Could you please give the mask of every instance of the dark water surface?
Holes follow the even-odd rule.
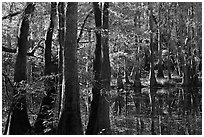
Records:
[[[176,88],[164,88],[152,89],[148,88],[138,89],[134,91],[132,90],[128,90],[117,95],[113,100],[110,112],[111,112],[111,123],[113,134],[122,134],[131,135],[135,134],[140,135],[201,135],[202,133],[202,87],[192,87],[184,88],[178,87]]]

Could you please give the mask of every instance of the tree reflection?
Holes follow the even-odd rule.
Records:
[[[134,91],[130,90],[123,94],[118,94],[116,101],[118,114],[125,118],[124,119],[126,123],[126,131],[131,130],[135,134],[141,135],[146,134],[159,135],[157,134],[164,135],[192,135],[201,134],[202,114],[202,99],[201,88],[195,87],[189,88],[176,87],[172,88],[135,88]],[[126,120],[131,121],[130,118],[132,118],[132,122],[135,123],[133,127],[131,127],[135,129],[127,129],[131,128],[130,123],[127,127],[128,124]],[[121,109],[125,106],[126,109]]]

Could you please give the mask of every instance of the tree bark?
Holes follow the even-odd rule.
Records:
[[[105,134],[109,134],[110,132],[109,108],[109,103],[107,99],[107,95],[110,89],[110,80],[111,76],[110,65],[109,55],[108,38],[108,27],[109,29],[108,20],[108,11],[109,3],[104,3],[103,18],[103,32],[105,33],[103,39],[101,36],[102,30],[101,32],[102,22],[102,14],[101,9],[99,5],[99,3],[93,3],[94,12],[95,16],[95,22],[97,31],[96,32],[96,39],[95,58],[93,64],[93,69],[95,77],[94,78],[94,83],[92,91],[93,97],[93,99],[91,103],[91,110],[88,124],[86,134],[90,135]]]
[[[61,105],[62,101],[62,82],[63,78],[62,73],[63,57],[63,52],[64,42],[65,24],[65,6],[64,2],[59,2],[58,6],[59,24],[59,51],[58,56],[59,54],[58,69],[59,79],[58,83],[59,89],[59,106],[58,110],[59,112],[59,117],[61,113],[62,103]]]
[[[45,75],[47,75],[51,74],[52,70],[51,69],[51,57],[52,51],[51,53],[52,43],[52,38],[54,29],[54,25],[56,16],[56,3],[52,2],[51,3],[51,9],[50,22],[46,37],[45,44],[45,67],[44,71]]]
[[[140,74],[141,66],[141,62],[139,58],[140,58],[139,48],[140,50],[140,48],[138,44],[138,41],[140,41],[137,35],[135,35],[135,43],[136,41],[135,45],[137,46],[137,50],[135,52],[135,57],[133,69],[134,81],[134,86],[133,84],[134,89],[138,90],[135,88],[141,88],[141,85],[140,76],[141,78]],[[134,25],[136,28],[138,23],[138,27],[140,28],[141,27],[140,22],[140,21],[137,23],[137,20],[140,19],[140,14],[137,13],[135,16],[134,23],[136,25]]]
[[[153,87],[157,84],[155,76],[154,67],[154,57],[153,42],[153,25],[154,21],[153,16],[152,5],[151,1],[148,5],[150,12],[149,22],[150,28],[150,32],[151,30],[150,35],[150,53],[151,51],[150,56],[150,86]]]
[[[78,3],[73,2],[69,2],[67,6],[66,17],[66,34],[65,38],[64,55],[64,63],[63,61],[64,66],[63,70],[64,76],[64,104],[62,109],[62,113],[60,119],[58,127],[58,134],[62,134],[64,135],[69,134],[76,135],[83,134],[81,119],[80,109],[79,90],[78,76],[77,61],[76,53],[77,51],[77,11]]]
[[[54,108],[55,100],[57,92],[55,87],[55,83],[56,83],[53,77],[49,77],[50,74],[53,72],[52,67],[53,63],[51,61],[51,55],[52,39],[54,28],[54,24],[56,13],[56,9],[57,3],[55,2],[51,2],[51,11],[50,22],[50,26],[49,26],[45,42],[45,67],[44,72],[45,76],[48,76],[48,78],[46,78],[44,82],[46,95],[42,100],[42,101],[38,115],[34,125],[35,132],[38,134],[44,134],[44,133],[48,134],[50,130],[45,131],[47,130],[45,129],[52,129],[52,126],[43,124],[44,121],[52,121],[53,113],[52,109]]]
[[[105,33],[102,38],[102,55],[103,53],[102,64],[101,76],[102,88],[104,89],[104,93],[103,91],[101,99],[102,100],[100,105],[101,109],[99,107],[100,112],[98,113],[100,114],[98,118],[99,118],[99,123],[101,123],[100,131],[103,130],[103,133],[101,132],[100,134],[109,134],[110,132],[110,126],[109,109],[109,104],[108,97],[110,90],[111,72],[110,62],[109,53],[109,47],[108,43],[109,37],[109,11],[108,13],[109,3],[107,2],[105,2],[103,8],[103,32]]]
[[[168,52],[168,63],[167,61],[168,65],[167,63],[168,67],[167,65],[168,69],[168,78],[171,79],[171,67],[170,69],[171,65],[170,63],[171,63],[170,59],[170,55],[171,49],[170,51],[171,41],[171,31],[170,22],[170,18],[171,17],[167,16],[167,30],[168,34],[167,32],[168,36],[167,38],[168,40],[168,46],[167,44]],[[167,11],[168,15],[170,14],[170,10],[168,8],[168,13]]]
[[[101,86],[101,67],[102,63],[101,54],[101,34],[100,30],[102,25],[101,12],[101,10],[99,6],[99,3],[95,2],[93,4],[95,18],[96,32],[96,40],[95,57],[93,63],[94,81],[93,87],[92,89],[93,99],[91,103],[91,108],[88,125],[87,128],[86,134],[90,135],[94,135],[98,134],[99,130],[100,130],[98,126],[98,111],[99,101]]]
[[[161,34],[160,25],[158,28],[158,52],[159,56],[158,69],[157,78],[164,78],[163,70],[162,63],[162,51],[161,42],[160,37],[161,39]],[[159,16],[158,14],[159,18],[159,21],[161,21],[160,15],[161,17],[160,12],[161,3],[159,3]]]
[[[29,14],[31,14],[32,13],[26,14],[26,12],[23,16],[23,18],[20,30],[20,35],[18,39],[18,48],[16,60],[15,65],[14,77],[14,81],[16,84],[15,90],[14,90],[13,94],[13,98],[8,117],[4,134],[9,135],[21,135],[26,134],[31,127],[29,121],[27,111],[26,98],[25,94],[26,92],[25,88],[21,88],[24,87],[25,87],[25,82],[22,81],[26,81],[26,67],[27,57],[26,59],[27,49],[28,40],[29,30]],[[29,7],[27,6],[25,10]],[[33,5],[32,5],[33,7],[35,6]]]
[[[106,87],[107,85],[107,89],[108,91],[110,87],[111,75],[111,69],[110,65],[109,50],[108,40],[109,40],[109,12],[108,13],[109,3],[107,2],[104,3],[103,16],[103,30],[105,34],[104,35],[102,39],[102,46],[103,50],[102,50],[103,55],[102,66],[102,82],[105,84],[102,84]]]

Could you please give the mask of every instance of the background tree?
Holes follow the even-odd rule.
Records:
[[[149,15],[149,19],[150,35],[150,59],[151,57],[150,62],[150,67],[151,65],[150,70],[150,75],[149,73],[150,77],[149,75],[150,79],[150,86],[152,86],[152,87],[156,85],[157,82],[156,81],[154,69],[154,53],[153,44],[154,46],[153,39],[153,35],[154,31],[153,28],[154,30],[153,26],[154,22],[153,17],[152,4],[154,4],[150,2],[149,4],[148,2],[149,13],[150,11]]]
[[[8,117],[6,127],[4,134],[11,135],[17,135],[17,134],[21,135],[27,133],[30,128],[31,128],[28,117],[27,111],[26,98],[25,94],[26,92],[25,88],[26,84],[26,67],[27,57],[26,59],[27,53],[28,40],[29,30],[30,15],[34,12],[34,4],[30,3],[27,3],[27,5],[22,16],[22,21],[19,34],[20,34],[18,40],[18,47],[17,56],[15,64],[15,68],[14,77],[15,87],[13,90],[13,96],[12,103],[10,108]]]
[[[159,18],[158,16],[159,20],[158,18],[159,21],[158,21],[160,24],[157,26],[158,30],[157,28],[158,33],[157,31],[158,35],[158,72],[157,77],[160,78],[164,78],[163,70],[162,63],[162,50],[161,39],[160,41],[161,37],[161,29],[160,31],[161,26],[160,23],[161,25],[160,21],[161,23],[161,6],[162,6],[160,2],[159,5],[158,14]]]
[[[52,44],[52,39],[53,35],[54,27],[56,23],[55,21],[56,19],[57,3],[53,2],[51,2],[51,7],[50,24],[47,33],[45,43],[45,64],[44,75],[47,76],[44,83],[45,85],[45,90],[46,94],[42,101],[41,107],[40,108],[39,113],[35,122],[34,128],[35,126],[35,132],[39,134],[47,133],[51,130],[49,122],[54,120],[50,119],[53,117],[53,109],[55,105],[56,95],[57,93],[55,83],[55,78],[51,77],[51,73],[54,73],[54,69],[53,71],[54,65],[52,59],[52,54],[51,50]],[[46,125],[45,123],[46,121]]]
[[[95,57],[93,63],[94,82],[92,90],[93,98],[93,99],[91,103],[91,109],[89,118],[89,122],[87,128],[86,134],[98,134],[98,132],[100,132],[98,128],[98,123],[97,121],[99,113],[98,115],[98,113],[99,99],[101,87],[101,67],[102,61],[101,54],[101,29],[102,23],[101,8],[99,5],[99,3],[93,3],[93,7],[94,11],[96,28],[96,42],[95,53]]]
[[[109,104],[106,99],[109,91],[110,89],[110,68],[109,57],[108,38],[108,8],[109,4],[108,3],[104,3],[103,16],[102,15],[102,5],[99,3],[93,3],[94,12],[95,16],[96,32],[96,39],[95,58],[93,64],[93,71],[95,75],[93,89],[92,88],[93,99],[91,103],[91,109],[90,113],[88,126],[87,129],[86,134],[90,134],[94,135],[99,134],[103,132],[110,132],[109,108]]]

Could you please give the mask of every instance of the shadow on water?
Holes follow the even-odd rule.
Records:
[[[120,93],[115,97],[114,102],[112,106],[113,117],[111,122],[114,134],[126,134],[149,135],[202,135],[202,91],[201,87],[195,87],[189,88],[161,88],[157,89],[151,88],[146,88],[131,90],[127,90]]]

